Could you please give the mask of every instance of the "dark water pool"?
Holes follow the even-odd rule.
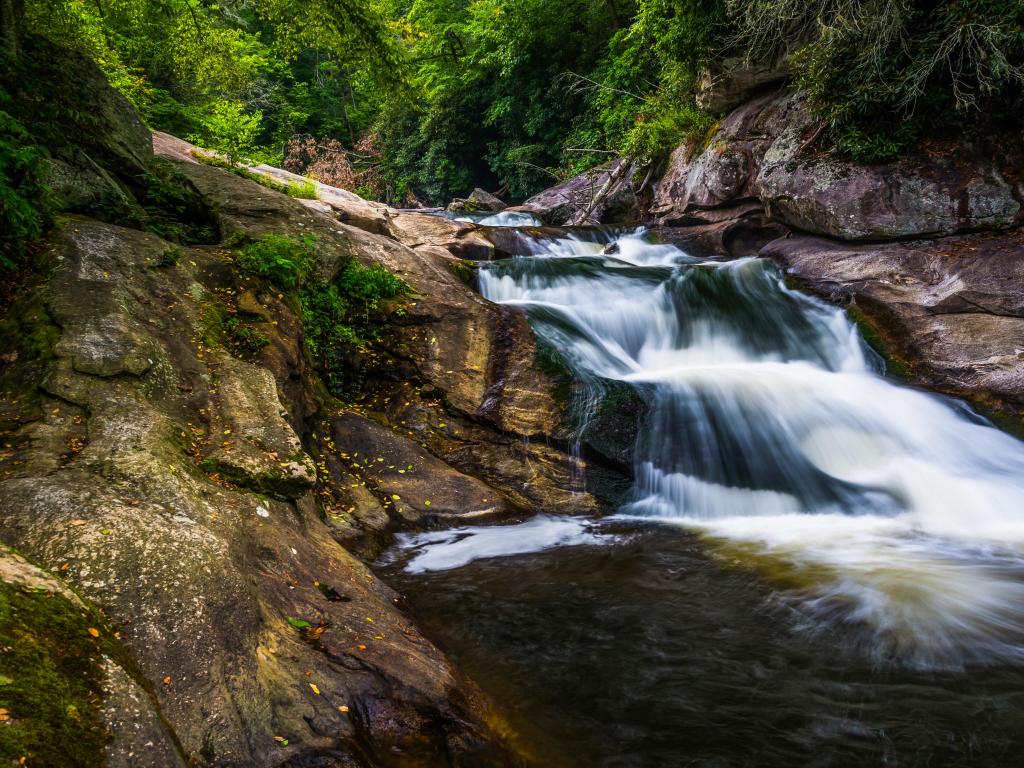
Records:
[[[477,560],[457,569],[407,574],[400,560],[383,568],[384,577],[404,594],[418,623],[498,702],[540,765],[567,768],[594,766],[1024,766],[1024,671],[1000,665],[949,671],[931,671],[876,663],[863,654],[854,628],[809,626],[753,573],[707,553],[697,536],[672,526],[623,524],[614,543],[564,547],[533,554]]]

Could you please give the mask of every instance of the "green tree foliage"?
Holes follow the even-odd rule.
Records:
[[[968,130],[982,119],[1019,122],[1024,81],[1024,4],[1018,0],[816,0],[728,0],[749,58],[765,60],[791,53],[798,84],[829,128],[835,145],[860,161],[891,160],[929,134]]]
[[[263,116],[259,110],[247,114],[244,103],[225,101],[214,102],[203,119],[204,134],[189,137],[198,142],[205,143],[208,147],[223,152],[231,164],[235,163],[255,150]]]
[[[48,194],[43,182],[47,168],[45,150],[36,144],[22,124],[6,112],[0,110],[0,271],[15,268],[23,261],[27,244],[41,236],[49,217]],[[0,98],[0,108],[4,104]]]
[[[290,138],[313,137],[317,145],[342,147],[365,188],[392,201],[417,198],[438,204],[480,185],[518,199],[615,154],[650,163],[681,142],[702,140],[718,118],[700,111],[695,96],[710,65],[743,59],[764,65],[785,57],[825,128],[824,139],[857,160],[871,161],[896,157],[928,135],[977,127],[980,118],[1019,124],[1024,83],[1024,4],[1019,0],[445,0],[26,0],[28,28],[89,53],[153,125],[239,157],[282,163]]]

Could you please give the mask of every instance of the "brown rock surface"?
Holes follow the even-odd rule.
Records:
[[[161,711],[187,754],[198,766],[340,765],[404,765],[395,754],[421,765],[502,764],[508,759],[494,730],[488,704],[393,606],[394,595],[336,541],[305,487],[311,463],[288,421],[302,421],[298,407],[286,408],[272,376],[260,366],[231,359],[201,342],[204,311],[216,298],[202,282],[217,278],[223,262],[217,249],[189,250],[178,266],[153,268],[168,244],[152,235],[89,221],[73,221],[55,242],[64,258],[42,293],[47,309],[61,327],[37,401],[37,416],[9,438],[20,444],[19,461],[0,483],[3,540],[51,568],[66,563],[65,577],[87,598],[104,608],[145,677],[152,682]],[[228,447],[246,455],[231,483],[202,461]],[[282,464],[287,480],[271,499],[248,491]],[[144,706],[137,716],[122,714],[115,736],[122,739],[147,722]],[[134,694],[122,686],[108,700],[130,713]],[[275,335],[272,345],[298,345],[300,338]],[[287,476],[290,461],[303,468],[300,483]],[[151,759],[147,766],[178,765],[173,756]],[[315,583],[331,585],[330,599]]]
[[[1004,234],[963,236],[908,243],[849,245],[806,236],[777,239],[760,252],[786,266],[789,272],[820,292],[853,305],[869,320],[897,359],[909,367],[909,373],[926,385],[989,405],[1001,405],[1016,415],[1024,413],[1024,270],[1024,231],[1019,229]]]

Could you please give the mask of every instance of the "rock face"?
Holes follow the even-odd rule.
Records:
[[[574,177],[528,199],[520,206],[513,209],[533,213],[549,225],[625,224],[638,220],[639,214],[638,200],[629,168],[623,168],[619,159],[608,165],[597,167]]]
[[[798,96],[791,93],[767,96],[745,103],[729,115],[704,150],[692,158],[685,147],[675,151],[655,194],[652,210],[667,225],[687,216],[700,216],[700,210],[756,198],[776,220],[804,232],[853,241],[939,236],[986,229],[996,230],[1014,226],[1024,220],[1020,201],[1024,199],[1023,148],[1019,138],[1011,136],[984,146],[928,145],[916,155],[888,164],[862,166],[811,151],[806,145],[818,129]]]
[[[19,444],[18,461],[0,483],[3,540],[62,573],[87,598],[104,608],[155,693],[157,703],[190,762],[209,766],[503,764],[508,762],[486,701],[393,606],[394,595],[337,542],[311,491],[313,462],[297,436],[304,428],[302,391],[290,398],[268,367],[235,359],[203,343],[201,329],[217,296],[243,293],[223,281],[223,253],[215,249],[189,249],[178,266],[157,267],[169,244],[153,235],[79,219],[65,227],[54,244],[62,256],[54,275],[41,289],[46,310],[60,331],[41,388],[24,402],[26,425],[9,438]],[[133,695],[112,672],[122,718],[114,733],[119,740],[145,734],[148,715],[124,716]],[[276,334],[267,322],[271,343],[267,361],[301,360],[299,335]],[[149,755],[146,766],[181,765],[177,751]],[[284,329],[291,326],[286,307],[269,302],[266,310]],[[14,366],[31,358],[26,339],[17,342]],[[303,375],[301,367],[286,371],[285,379]]]
[[[1022,153],[1020,137],[1002,137],[968,146],[929,144],[915,155],[885,165],[859,166],[808,148],[817,128],[797,95],[781,93],[748,100],[725,118],[708,146],[696,155],[684,146],[675,151],[657,188],[652,208],[660,223],[658,238],[710,257],[760,255],[776,260],[811,288],[851,307],[908,376],[923,384],[1017,416],[1024,413],[1024,318],[1018,285],[1024,268]]]
[[[699,107],[707,112],[718,114],[731,110],[742,104],[758,91],[771,86],[780,86],[790,75],[788,57],[783,57],[775,63],[768,65],[750,65],[741,58],[732,58],[716,63],[700,77],[696,100]]]
[[[138,175],[148,173],[153,156],[150,133],[127,99],[108,85],[105,77],[95,63],[83,54],[59,47],[41,37],[29,36],[22,43],[23,54],[11,70],[0,71],[6,89],[13,97],[12,104],[4,107],[24,123],[37,138],[47,138],[52,157],[48,182],[55,194],[55,202],[60,209],[114,217],[126,215],[138,207],[130,194]],[[62,108],[53,108],[58,100]]]
[[[81,710],[79,722],[69,724],[68,735],[79,739],[79,744],[47,745],[67,755],[73,751],[77,760],[120,768],[138,765],[165,765],[183,768],[186,764],[171,734],[162,722],[158,705],[137,679],[137,671],[126,662],[123,649],[94,606],[90,606],[61,579],[42,570],[8,548],[0,545],[0,600],[3,604],[3,622],[14,621],[18,626],[5,626],[5,636],[43,656],[61,646],[60,632],[74,632],[77,636],[68,643],[77,645],[75,656],[64,656],[62,664],[55,664],[58,679],[72,691],[86,680],[87,700],[72,704],[77,707],[95,707],[88,697],[105,700],[103,706],[92,715],[97,721],[88,722],[91,713]],[[4,701],[10,717],[3,727],[18,733],[26,721],[35,729],[46,729],[33,698],[45,699],[59,694],[54,690],[36,691],[26,690],[21,680],[27,671],[6,664],[10,651],[5,649],[0,665],[4,679]]]
[[[454,199],[447,209],[448,211],[473,213],[478,212],[499,212],[508,207],[504,202],[497,197],[480,188],[475,188],[467,199]]]
[[[1004,234],[960,236],[923,242],[858,245],[843,244],[808,236],[781,238],[767,245],[760,253],[785,265],[792,274],[833,299],[852,304],[870,323],[892,355],[908,369],[904,372],[928,386],[990,406],[1001,405],[1011,413],[1024,414],[1024,231],[1019,229]]]
[[[350,260],[391,269],[411,288],[380,340],[346,358],[347,375],[359,384],[357,403],[346,405],[327,395],[304,351],[301,322],[288,296],[234,267],[234,253],[221,243],[187,248],[152,234],[78,216],[53,234],[48,251],[54,267],[0,321],[5,452],[0,453],[0,540],[61,575],[87,602],[102,607],[132,660],[131,670],[106,661],[101,696],[113,741],[106,758],[113,766],[389,766],[518,765],[500,718],[476,688],[395,607],[396,596],[351,552],[375,553],[393,530],[544,511],[593,511],[595,499],[572,491],[576,463],[561,446],[566,437],[555,383],[538,365],[535,339],[523,314],[484,301],[471,286],[474,268],[464,257],[490,258],[495,246],[472,225],[397,211],[320,184],[318,201],[298,201],[231,173],[195,162],[189,145],[161,135],[155,146],[175,160],[171,177],[200,202],[221,241],[271,234],[312,237],[316,275],[332,281]],[[243,351],[225,341],[225,318],[260,331],[266,343]],[[287,183],[274,168],[253,171]]]

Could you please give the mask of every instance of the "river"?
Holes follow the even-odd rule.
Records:
[[[1024,765],[1024,444],[1000,432],[960,403],[894,383],[842,310],[788,287],[780,270],[762,259],[707,261],[650,241],[643,232],[581,232],[526,241],[520,257],[480,265],[479,288],[489,300],[523,308],[540,338],[559,351],[580,385],[574,413],[582,436],[610,387],[627,387],[647,406],[632,449],[633,487],[621,505],[600,519],[574,518],[546,509],[521,524],[403,535],[380,564],[422,625],[503,708],[540,765],[562,766]]]

